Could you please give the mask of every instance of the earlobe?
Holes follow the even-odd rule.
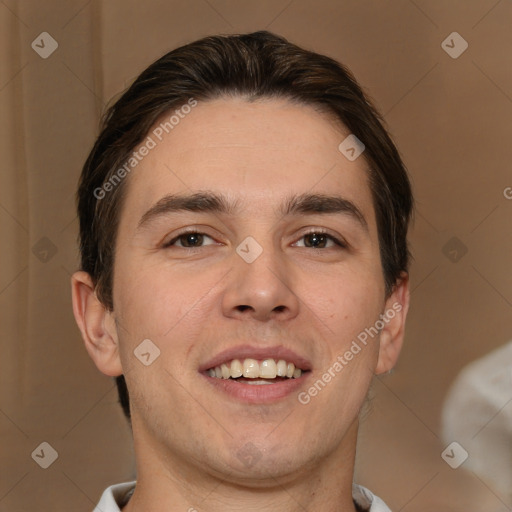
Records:
[[[95,292],[93,283],[89,274],[80,270],[71,276],[71,287],[74,316],[81,333],[87,351],[100,371],[109,376],[117,376],[123,374],[119,353],[117,332],[112,314],[99,300]]]
[[[405,323],[409,306],[410,295],[409,290],[409,278],[408,274],[403,272],[393,291],[386,301],[383,316],[384,326],[380,335],[380,341],[378,361],[375,371],[377,375],[390,371],[396,364],[402,348],[405,330]]]

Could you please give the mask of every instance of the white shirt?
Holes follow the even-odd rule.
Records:
[[[120,512],[120,508],[126,505],[134,490],[136,481],[131,481],[110,486],[104,491],[98,504],[93,512]],[[376,496],[367,489],[357,484],[353,484],[353,498],[360,506],[368,508],[368,512],[391,512],[387,506],[380,498]]]

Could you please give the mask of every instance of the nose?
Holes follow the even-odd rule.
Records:
[[[222,301],[222,308],[225,316],[239,319],[250,318],[258,321],[279,320],[288,320],[294,318],[299,312],[300,302],[293,290],[293,270],[271,250],[265,250],[253,263],[247,263],[238,254],[234,254],[234,266],[232,271],[227,274],[228,279]]]

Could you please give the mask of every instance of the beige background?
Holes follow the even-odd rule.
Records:
[[[393,512],[470,511],[503,512],[512,508],[487,482],[463,467],[453,471],[442,459],[440,412],[444,396],[458,371],[467,363],[512,339],[512,274],[510,270],[512,200],[505,199],[504,190],[512,185],[512,132],[512,3],[508,0],[387,0],[273,0],[107,1],[3,0],[0,4],[0,229],[1,249],[0,270],[0,451],[0,511],[57,510],[91,511],[105,486],[134,477],[131,435],[120,409],[113,380],[99,373],[85,351],[70,308],[69,277],[77,265],[74,195],[80,169],[97,133],[100,111],[145,67],[168,50],[205,35],[269,29],[311,49],[331,55],[349,66],[383,113],[411,173],[418,206],[411,239],[415,260],[412,269],[412,303],[404,351],[394,374],[375,380],[373,409],[362,426],[356,479],[386,499]],[[30,454],[44,440],[58,451],[58,459],[45,471],[35,463]],[[33,40],[45,30],[58,42],[58,49],[45,60],[30,47]],[[455,30],[470,44],[460,58],[452,59],[440,45]],[[458,262],[450,261],[447,243],[456,236],[468,251]],[[488,423],[501,411],[489,411]]]

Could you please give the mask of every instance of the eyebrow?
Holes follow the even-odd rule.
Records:
[[[233,216],[237,213],[239,206],[239,201],[230,201],[226,196],[210,191],[206,191],[187,195],[166,195],[159,200],[143,214],[137,226],[137,231],[158,218],[174,212],[182,212],[186,211],[200,213],[224,214]],[[339,196],[306,193],[308,194],[294,195],[287,199],[278,211],[281,216],[308,214],[341,214],[346,215],[356,221],[364,230],[368,232],[368,224],[360,209],[351,201]]]

